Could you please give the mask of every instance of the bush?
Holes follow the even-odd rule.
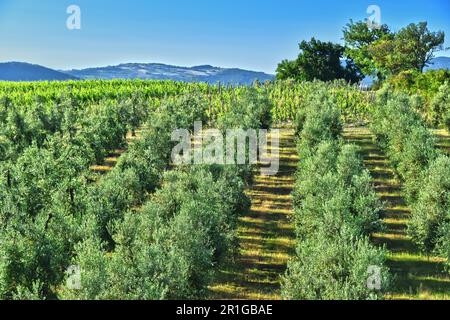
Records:
[[[241,129],[245,130],[250,129],[269,129],[272,123],[272,116],[271,112],[272,108],[272,104],[265,91],[259,91],[254,88],[246,88],[245,94],[243,94],[237,98],[231,101],[229,111],[220,114],[217,120],[217,127],[224,132],[229,129]]]
[[[321,230],[329,237],[339,236],[345,228],[352,230],[354,235],[368,234],[373,231],[378,229],[380,224],[380,217],[382,206],[378,197],[372,187],[370,174],[363,168],[361,158],[357,155],[358,149],[353,146],[343,146],[342,150],[337,146],[329,142],[325,142],[318,147],[317,154],[304,160],[300,167],[293,195],[294,199],[296,228],[300,237],[311,235]]]
[[[299,137],[301,142],[300,145],[300,150],[304,150],[306,148],[313,149],[321,142],[325,140],[335,140],[340,137],[343,127],[340,118],[340,113],[335,102],[326,91],[321,90],[308,100],[305,110],[306,115],[300,115],[297,120],[302,122],[297,124],[297,128],[302,129]]]
[[[450,159],[446,156],[441,156],[435,161],[425,173],[418,197],[417,201],[413,207],[412,212],[412,217],[409,223],[409,231],[415,243],[419,245],[425,251],[430,252],[436,247],[437,243],[442,242],[440,238],[446,234],[441,231],[447,228],[443,226],[450,223]]]
[[[447,223],[445,223],[440,227],[437,246],[438,252],[444,259],[446,259],[447,270],[450,274],[450,222],[447,221]]]
[[[48,221],[48,217],[40,214],[34,221],[15,218],[12,222],[19,227],[2,227],[0,235],[0,299],[12,299],[20,295],[25,292],[32,292],[41,299],[50,299],[54,298],[53,288],[61,282],[63,275],[62,268],[68,261],[69,252],[65,251],[65,247],[62,239],[51,228],[47,229]],[[37,282],[40,282],[39,291],[35,291]]]
[[[368,300],[381,299],[390,286],[390,277],[385,264],[385,253],[383,249],[379,249],[370,244],[367,238],[350,240],[343,238],[336,238],[331,240],[318,236],[306,239],[299,244],[295,258],[289,262],[287,272],[283,279],[282,294],[284,298],[294,300]],[[380,278],[381,290],[377,290],[368,287],[369,273],[371,267],[378,267],[381,271]]]
[[[114,243],[114,248],[92,236],[77,247],[74,263],[82,266],[82,291],[71,291],[66,287],[61,294],[61,298],[95,299],[196,299],[205,297],[216,266],[222,262],[236,245],[236,231],[238,218],[242,211],[249,208],[249,201],[243,192],[246,185],[238,169],[230,166],[206,166],[202,167],[182,168],[168,172],[164,176],[162,187],[157,191],[138,214],[130,211],[123,218],[110,221],[107,229]],[[122,213],[128,208],[121,208]]]
[[[389,151],[390,158],[397,164],[396,168],[399,175],[404,183],[404,190],[407,201],[412,202],[417,198],[417,194],[421,187],[423,170],[427,168],[437,156],[438,154],[434,146],[435,144],[435,139],[428,129],[424,127],[418,126],[416,127],[412,127],[409,133],[404,137],[404,141],[400,142],[401,146],[397,145],[400,149],[400,151]]]
[[[125,137],[128,129],[126,123],[123,123],[120,114],[120,106],[109,105],[109,102],[104,103],[94,107],[89,111],[91,115],[85,119],[81,125],[82,127],[79,134],[87,142],[94,152],[96,163],[102,163],[107,153],[114,149],[122,146],[125,142],[124,136]]]
[[[213,176],[208,167],[188,169],[186,172],[180,171],[176,171],[170,172],[166,175],[164,187],[155,194],[152,201],[160,207],[159,213],[163,214],[162,219],[166,220],[170,219],[187,205],[190,206],[195,202],[197,208],[192,213],[192,218],[196,217],[198,225],[204,225],[210,237],[209,241],[214,249],[214,257],[217,262],[221,262],[235,243],[236,237],[235,231],[237,227],[237,220],[240,214],[245,210],[249,208],[249,202],[244,193],[245,183],[236,175],[232,176],[224,171],[219,175]]]
[[[387,80],[388,83],[395,92],[402,92],[411,95],[417,95],[421,96],[423,101],[422,106],[418,109],[429,123],[435,125],[442,124],[444,113],[449,108],[448,101],[448,97],[449,93],[448,84],[450,81],[450,70],[430,70],[423,73],[415,71],[406,71]]]
[[[448,110],[444,118],[444,125],[449,133],[450,131],[450,110]]]
[[[392,94],[382,92],[378,99],[376,111],[374,112],[371,126],[373,133],[377,136],[377,141],[381,148],[384,149],[395,171],[404,185],[404,192],[408,202],[413,202],[416,197],[421,183],[423,171],[427,169],[431,162],[437,157],[438,153],[434,148],[435,138],[425,125],[418,114],[411,108],[409,96],[401,94]]]
[[[444,124],[445,120],[445,116],[450,112],[450,86],[449,82],[447,82],[440,86],[439,90],[432,100],[430,108],[430,112],[429,116],[432,123],[436,125]]]

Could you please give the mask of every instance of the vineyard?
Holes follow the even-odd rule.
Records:
[[[171,299],[309,299],[313,300],[420,299],[450,299],[450,87],[445,82],[431,92],[407,92],[389,84],[377,91],[366,91],[342,81],[320,82],[275,81],[243,87],[164,81],[113,80],[21,83],[0,82],[0,299],[160,300]],[[194,122],[223,133],[230,129],[256,130],[268,129],[273,139],[276,129],[281,129],[280,150],[281,166],[277,175],[267,177],[258,173],[262,163],[230,164],[175,165],[172,160],[173,132],[181,128],[195,134]],[[74,274],[67,270],[79,272],[81,282],[73,287]]]

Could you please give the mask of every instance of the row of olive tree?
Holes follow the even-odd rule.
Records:
[[[139,95],[117,100],[103,100],[98,103],[86,106],[81,104],[79,100],[70,95],[65,95],[49,101],[37,97],[32,104],[26,106],[14,104],[12,100],[6,96],[0,99],[0,161],[9,160],[15,161],[25,149],[33,144],[40,148],[50,143],[53,136],[63,136],[72,141],[74,145],[86,144],[85,149],[89,151],[92,162],[101,163],[108,152],[124,145],[127,132],[134,131],[146,118],[149,107],[145,99]]]
[[[393,93],[388,90],[382,90],[378,98],[376,111],[373,116],[372,129],[377,138],[379,145],[384,149],[398,176],[403,183],[405,197],[412,208],[412,214],[408,231],[415,243],[428,253],[436,251],[442,254],[445,258],[449,258],[449,249],[450,236],[449,232],[450,216],[450,158],[444,155],[435,148],[435,138],[423,121],[419,114],[415,112],[412,106],[412,99],[406,95]]]
[[[379,299],[390,287],[390,276],[385,264],[385,250],[371,245],[368,234],[380,228],[380,216],[382,205],[372,186],[369,172],[364,168],[359,149],[352,145],[345,145],[341,139],[342,127],[339,111],[334,100],[324,89],[310,97],[305,109],[298,115],[297,126],[298,133],[300,162],[293,196],[295,213],[294,218],[298,240],[295,258],[290,261],[283,281],[282,292],[284,297],[290,299]],[[370,275],[371,269],[378,270],[378,285],[372,286]]]
[[[78,291],[64,286],[60,292],[60,298],[81,299],[191,299],[204,297],[218,267],[236,248],[236,228],[239,215],[249,208],[249,201],[244,192],[250,178],[250,168],[246,166],[201,165],[181,167],[164,173],[161,185],[140,210],[124,207],[122,218],[111,219],[106,225],[113,246],[105,242],[105,238],[94,236],[87,237],[75,246],[75,253],[72,263],[79,266],[81,270],[81,287]],[[236,101],[229,108],[228,116],[219,120],[223,125],[244,128],[257,128],[270,117],[270,105],[266,104],[267,100],[256,91],[250,89],[246,97]],[[196,109],[192,101],[180,99],[161,107],[158,113],[162,119],[173,119],[178,128],[190,128],[195,120],[201,120],[198,114],[189,112]],[[165,126],[155,129],[160,135],[159,142],[168,132],[165,128],[174,126]],[[140,154],[153,154],[154,149],[141,150]],[[124,162],[130,165],[135,161],[130,162],[127,155]],[[119,162],[118,168],[127,167]],[[161,150],[154,154],[161,154]]]
[[[102,119],[103,126],[74,127],[48,137],[42,148],[35,143],[25,149],[16,161],[10,160],[0,163],[0,218],[2,222],[0,229],[0,297],[5,298],[53,298],[57,296],[58,287],[65,276],[65,271],[70,264],[76,244],[88,237],[98,237],[109,249],[116,246],[110,227],[117,221],[123,219],[124,213],[136,207],[146,199],[149,192],[153,192],[159,185],[164,171],[168,168],[172,146],[171,133],[174,128],[202,118],[205,110],[204,103],[193,97],[187,97],[178,102],[168,102],[171,108],[178,111],[172,114],[162,110],[167,107],[161,105],[161,110],[151,114],[148,129],[143,135],[142,139],[130,146],[130,150],[119,161],[113,171],[96,183],[88,167],[93,160],[92,143],[98,143],[99,149],[106,151],[111,146],[110,141],[123,137],[125,131],[121,122],[113,120],[118,114],[97,111],[98,118]],[[185,111],[185,118],[177,117]],[[87,119],[95,119],[96,117],[87,115]],[[114,110],[111,106],[107,106],[107,110]]]

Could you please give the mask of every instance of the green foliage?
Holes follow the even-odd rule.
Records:
[[[237,218],[244,208],[248,208],[249,202],[243,193],[245,185],[243,181],[232,168],[216,167],[204,167],[173,171],[166,174],[162,187],[143,208],[139,214],[128,213],[112,227],[115,246],[114,252],[107,253],[104,246],[97,240],[90,238],[77,246],[74,263],[81,266],[82,274],[82,290],[63,289],[61,298],[92,299],[192,299],[204,297],[214,271],[214,267],[223,260],[235,244]]]
[[[439,232],[439,236],[437,246],[437,250],[440,255],[446,259],[447,271],[449,271],[450,273],[450,223],[444,223],[440,228]]]
[[[127,131],[126,122],[123,122],[120,116],[121,112],[120,107],[116,107],[115,105],[102,104],[97,106],[92,106],[87,112],[92,114],[81,121],[81,126],[80,139],[87,141],[95,156],[96,163],[102,163],[109,150],[119,147],[122,147],[125,141],[124,137],[126,136]]]
[[[429,124],[434,126],[441,125],[445,125],[446,114],[449,112],[448,95],[449,93],[448,82],[450,82],[450,71],[446,70],[430,70],[424,73],[420,73],[419,71],[405,71],[387,80],[390,86],[391,85],[393,90],[406,93],[418,97],[414,108],[421,113],[424,118]]]
[[[67,251],[66,234],[68,230],[67,225],[72,223],[67,216],[63,218],[56,213],[52,220],[43,214],[33,219],[12,219],[10,225],[2,227],[0,241],[0,251],[2,255],[0,262],[0,298],[5,299],[11,299],[26,292],[38,295],[40,299],[49,299],[54,298],[53,288],[61,282],[63,274],[63,269],[70,259],[71,252]],[[38,282],[40,287],[35,287]],[[72,236],[71,240],[76,239]]]
[[[442,86],[439,87],[439,91],[437,93],[434,97],[431,103],[429,115],[431,119],[430,119],[435,126],[440,124],[447,125],[446,120],[447,122],[447,116],[450,115],[450,86],[449,82],[445,82]],[[450,126],[446,127],[450,128]]]
[[[342,147],[330,142],[323,142],[318,148],[316,153],[305,159],[300,166],[294,193],[295,215],[296,228],[301,237],[314,234],[318,232],[329,237],[337,237],[344,233],[352,233],[356,236],[367,234],[378,229],[380,223],[379,218],[382,207],[376,194],[371,186],[371,178],[368,172],[364,169],[356,147],[348,145]]]
[[[385,150],[397,174],[404,184],[404,189],[405,195],[408,201],[413,201],[416,197],[422,183],[422,174],[424,169],[426,169],[438,154],[434,147],[435,139],[431,133],[425,126],[419,114],[411,108],[408,96],[389,93],[381,92],[378,102],[376,110],[373,114],[372,130],[377,137],[379,145]]]
[[[369,46],[378,40],[393,37],[387,25],[383,25],[378,28],[369,28],[368,23],[364,21],[355,22],[351,21],[344,27],[343,32],[345,44],[345,56],[353,60],[358,68],[359,68],[365,76],[376,76],[380,79],[382,79],[382,74],[378,71],[372,55],[369,50]]]
[[[298,62],[297,60],[293,60],[293,61],[285,59],[278,64],[276,72],[276,76],[278,80],[295,79],[300,76],[299,75],[299,67]]]
[[[272,117],[274,121],[282,122],[293,121],[295,126],[299,124],[298,119],[304,113],[311,96],[314,96],[317,91],[326,91],[334,100],[337,104],[341,115],[341,120],[348,122],[359,122],[368,118],[371,110],[371,97],[372,93],[363,91],[356,85],[350,85],[343,80],[338,80],[331,82],[322,82],[318,81],[308,82],[294,81],[288,80],[286,81],[278,81],[269,86],[270,98],[273,104]]]
[[[412,70],[416,70],[420,72],[431,62],[435,52],[442,49],[445,36],[443,32],[431,32],[428,28],[427,22],[421,22],[416,24],[413,23],[402,29],[392,37],[387,38],[383,37],[377,40],[370,45],[368,50],[376,66],[377,70],[388,76],[397,74],[403,71]]]
[[[435,148],[435,139],[420,117],[411,107],[407,96],[400,94],[392,94],[385,89],[380,94],[377,110],[374,114],[372,127],[380,145],[386,152],[404,186],[403,190],[408,203],[412,208],[411,218],[408,225],[408,233],[416,244],[424,251],[430,253],[437,249],[447,258],[448,234],[448,225],[450,208],[449,187],[449,178],[450,167],[449,158],[440,154]]]
[[[323,89],[321,89],[306,102],[304,109],[299,112],[296,125],[297,130],[300,134],[301,148],[305,148],[312,149],[318,145],[321,141],[328,140],[334,140],[338,138],[342,131],[343,127],[340,116],[340,112],[338,108],[336,108],[336,100],[332,97]]]
[[[228,129],[270,129],[272,122],[272,117],[271,112],[272,108],[272,104],[268,97],[267,92],[248,87],[243,95],[231,101],[230,105],[226,113],[219,114],[217,121],[216,120],[218,128],[225,132]]]
[[[350,145],[343,145],[341,141],[342,126],[336,103],[325,91],[318,91],[300,116],[301,122],[297,127],[301,130],[299,134],[299,146],[300,162],[293,194],[294,210],[294,219],[298,240],[296,256],[290,261],[282,283],[282,296],[288,299],[378,299],[389,289],[390,277],[385,265],[385,252],[383,248],[378,249],[369,243],[368,235],[380,228],[380,216],[382,205],[371,184],[370,174],[364,167],[357,147]],[[367,285],[369,268],[375,266],[380,267],[382,291],[374,291]]]
[[[182,96],[177,100],[168,101],[160,108],[172,108],[172,112],[153,112],[150,117],[153,124],[143,134],[143,138],[134,144],[114,169],[97,183],[92,183],[93,176],[88,167],[96,160],[100,162],[109,150],[122,146],[127,129],[128,118],[135,116],[142,120],[136,110],[130,113],[124,109],[127,104],[104,102],[90,106],[82,113],[76,104],[70,106],[70,101],[63,97],[57,104],[65,108],[58,128],[51,132],[47,130],[47,137],[41,141],[23,139],[20,147],[0,164],[0,219],[2,223],[0,230],[0,250],[4,253],[0,259],[0,296],[5,299],[22,298],[35,298],[46,299],[55,298],[79,243],[92,238],[100,245],[105,254],[121,245],[116,238],[115,226],[121,225],[126,212],[135,215],[134,208],[147,198],[147,192],[153,192],[159,185],[163,174],[169,165],[170,153],[173,145],[170,140],[172,130],[185,125],[193,126],[193,121],[203,116],[205,107],[201,104],[203,100]],[[35,125],[32,129],[22,130],[29,136],[39,131],[42,126]],[[17,135],[11,135],[4,131],[6,140],[13,141]],[[137,119],[129,121],[131,126],[137,125]],[[235,193],[243,189],[235,187]],[[11,107],[6,101],[3,106]]]
[[[286,299],[297,300],[376,300],[381,298],[380,293],[368,288],[369,268],[373,266],[383,266],[385,262],[385,253],[383,249],[374,247],[367,238],[356,239],[349,241],[344,238],[335,238],[331,240],[319,237],[313,237],[301,242],[298,247],[296,257],[288,263],[288,269],[283,282],[282,294]],[[390,277],[387,267],[381,267],[380,281],[384,290],[390,285]]]
[[[396,36],[396,40],[402,45],[402,56],[405,60],[405,65],[410,65],[409,69],[415,69],[422,71],[430,62],[434,56],[435,52],[443,49],[443,46],[445,35],[443,31],[435,32],[431,32],[428,28],[428,22],[420,22],[416,24],[412,23],[400,30]]]
[[[211,266],[210,261],[211,252],[207,247],[205,232],[201,227],[195,225],[187,212],[176,216],[167,224],[156,220],[155,212],[156,208],[144,208],[141,214],[127,214],[124,218],[123,223],[116,225],[114,239],[117,244],[113,253],[107,253],[99,242],[93,239],[89,239],[77,246],[77,253],[73,263],[81,267],[81,290],[71,290],[65,287],[61,294],[61,299],[103,299],[144,300],[195,298],[199,297],[204,289],[202,285],[208,280]]]
[[[0,297],[6,299],[44,299],[65,298],[88,299],[191,299],[204,297],[216,270],[236,249],[236,228],[239,215],[249,208],[250,203],[244,192],[251,178],[251,166],[221,166],[187,167],[171,172],[170,155],[175,142],[170,141],[173,130],[181,128],[193,132],[194,121],[223,121],[223,125],[256,129],[270,127],[272,107],[265,88],[223,88],[215,86],[136,81],[88,82],[73,83],[71,88],[61,88],[58,82],[55,87],[44,84],[0,84],[0,92],[9,96],[0,102],[0,158]],[[97,176],[90,171],[90,165],[102,161],[107,153],[125,145],[125,136],[129,130],[133,131],[146,121],[138,140],[134,141],[112,170],[103,176]],[[82,290],[72,290],[65,286],[66,270],[71,265],[80,265],[82,274]],[[35,101],[28,92],[33,91],[43,95]],[[31,108],[22,107],[30,100],[34,101]],[[216,105],[219,96],[221,106]]]
[[[423,96],[426,100],[431,100],[437,93],[442,85],[446,82],[450,81],[450,71],[446,70],[429,70],[423,73],[413,70],[408,70],[410,71],[405,71],[391,78],[386,81],[392,86],[394,90],[398,91],[402,91],[407,93],[411,95],[414,94],[419,94]]]
[[[331,81],[337,79],[344,79],[348,82],[354,83],[360,81],[362,77],[358,68],[354,65],[352,60],[347,59],[345,68],[341,64],[341,59],[346,48],[330,42],[322,42],[313,38],[309,41],[303,41],[298,45],[301,51],[296,61],[289,61],[285,60],[279,64],[277,71],[277,77],[279,80],[292,79],[307,81],[319,80],[324,81]]]
[[[441,156],[435,160],[424,174],[424,178],[418,196],[417,201],[414,205],[411,219],[409,225],[409,232],[412,236],[414,241],[425,251],[430,252],[435,248],[437,243],[441,242],[446,243],[447,240],[441,239],[441,236],[446,237],[444,230],[447,230],[450,223],[450,159],[446,156]]]
[[[448,110],[445,115],[444,120],[444,124],[448,132],[450,132],[450,110]]]

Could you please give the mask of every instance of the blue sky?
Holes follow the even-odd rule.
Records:
[[[342,28],[350,19],[361,20],[367,17],[366,9],[371,3],[381,7],[382,21],[396,30],[411,22],[428,21],[431,30],[442,30],[446,32],[446,47],[450,47],[450,0],[414,0],[404,1],[382,0],[354,0],[342,1],[320,0],[132,0],[125,1],[117,0],[0,0],[0,61],[23,61],[40,64],[57,69],[63,69],[110,65],[125,62],[157,62],[187,66],[206,64],[225,67],[237,67],[274,73],[278,62],[285,58],[294,58],[298,53],[298,43],[313,36],[322,40],[341,42]],[[81,30],[70,30],[66,29],[67,7],[73,3],[81,8]],[[442,55],[450,56],[448,52]]]

